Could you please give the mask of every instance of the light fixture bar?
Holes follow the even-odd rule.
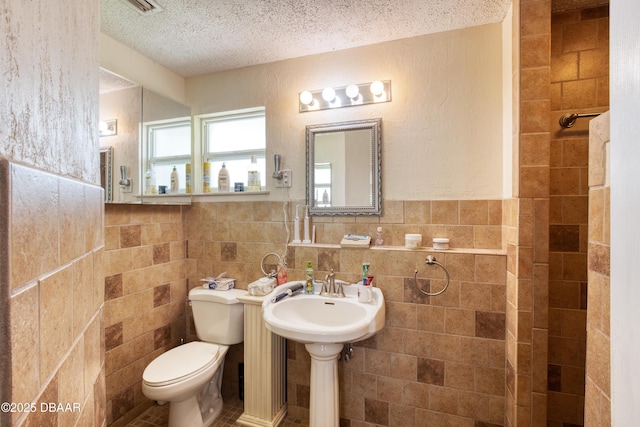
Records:
[[[391,101],[391,80],[386,80],[357,84],[351,84],[347,86],[333,88],[329,87],[320,90],[308,91],[303,91],[299,93],[299,112],[305,112],[328,109],[370,104]]]

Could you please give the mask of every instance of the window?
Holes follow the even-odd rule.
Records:
[[[332,181],[331,174],[331,163],[316,163],[314,169],[315,207],[331,207],[331,185]]]
[[[179,178],[179,193],[185,193],[186,186],[185,165],[191,162],[191,122],[189,118],[176,120],[152,122],[145,123],[145,133],[147,141],[148,163],[147,169],[151,169],[155,173],[156,181],[156,186],[165,186],[170,189],[170,179],[173,168],[175,165]]]
[[[261,108],[200,116],[198,117],[202,138],[202,162],[209,162],[211,173],[211,187],[213,192],[217,192],[217,179],[218,173],[224,162],[229,173],[230,191],[233,191],[234,184],[242,182],[246,188],[247,184],[248,170],[252,156],[256,156],[261,182],[261,189],[265,188],[266,171],[265,158],[266,136],[265,109]]]

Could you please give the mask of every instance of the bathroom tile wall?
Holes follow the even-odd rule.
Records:
[[[352,426],[382,425],[399,426],[443,425],[504,424],[505,388],[505,344],[506,256],[502,249],[503,201],[495,200],[453,201],[384,201],[382,217],[313,217],[318,244],[336,244],[344,233],[374,234],[377,227],[382,225],[386,248],[379,250],[340,249],[335,247],[290,246],[286,252],[290,280],[302,279],[306,262],[311,260],[318,278],[334,268],[339,279],[355,282],[359,277],[363,260],[371,262],[371,271],[386,297],[387,320],[385,328],[374,337],[355,346],[355,354],[349,363],[340,363],[341,417]],[[202,277],[226,271],[228,276],[236,278],[238,287],[244,288],[260,276],[260,260],[269,252],[284,253],[286,233],[283,221],[283,204],[278,202],[217,202],[191,204],[186,215],[188,249],[187,272],[190,288]],[[289,341],[288,364],[288,413],[298,418],[308,418],[310,360],[304,346]],[[421,286],[435,291],[444,284],[444,275],[437,267],[424,265],[424,259],[430,252],[399,249],[407,232],[422,232],[424,246],[430,246],[431,237],[449,237],[453,248],[466,249],[434,254],[449,270],[452,279],[448,290],[439,297],[424,297],[416,288],[411,279],[417,267]],[[224,393],[236,393],[236,356],[232,355],[230,367],[225,366]],[[286,206],[290,218],[295,201]]]
[[[589,163],[589,222],[587,332],[586,376],[584,425],[593,425],[607,427],[611,426],[610,354],[610,189],[607,177],[607,154],[610,141],[609,113],[606,113],[590,122]]]
[[[513,67],[519,70],[514,79],[514,130],[518,132],[514,139],[514,161],[516,165],[513,191],[515,199],[506,201],[505,230],[507,257],[507,340],[506,425],[524,427],[546,425],[546,405],[547,323],[549,189],[549,129],[550,97],[549,93],[551,0],[517,0],[513,2],[514,14]]]
[[[141,392],[141,379],[144,368],[157,356],[178,344],[185,338],[186,324],[185,310],[187,293],[185,263],[186,245],[184,235],[183,207],[175,206],[105,205],[105,240],[103,289],[105,302],[104,313],[107,423],[116,426],[124,425],[153,404]]]
[[[0,191],[6,198],[1,222],[8,227],[7,259],[1,265],[8,288],[6,292],[10,309],[6,311],[11,341],[5,356],[11,356],[10,381],[3,384],[11,386],[9,402],[34,403],[36,411],[8,413],[1,425],[75,425],[102,426],[105,418],[104,395],[105,384],[104,371],[103,310],[103,238],[101,234],[103,190],[99,187],[2,160]],[[77,410],[67,412],[43,411],[41,405],[50,403],[77,405]]]
[[[571,130],[560,128],[556,121],[562,114],[591,111],[602,112],[608,108],[608,87],[609,67],[608,6],[552,14],[551,24],[551,109],[552,115],[550,201],[550,265],[549,304],[548,417],[550,426],[560,426],[564,423],[584,425],[585,361],[587,330],[587,267],[589,207],[588,177],[589,173],[589,119],[579,119]]]
[[[12,411],[0,410],[0,426],[105,426],[105,392],[103,322],[103,191],[99,184],[98,131],[99,1],[70,0],[63,2],[25,1],[3,1],[0,37],[4,41],[0,58],[3,80],[0,114],[3,128],[0,135],[0,330],[0,401],[13,403]]]

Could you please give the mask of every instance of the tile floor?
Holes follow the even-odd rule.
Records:
[[[155,404],[126,426],[130,427],[168,427],[169,405],[159,406]],[[225,399],[222,413],[210,427],[217,427],[240,426],[236,421],[243,412],[243,403],[238,399]],[[308,421],[296,419],[291,417],[286,417],[280,427],[309,427]]]

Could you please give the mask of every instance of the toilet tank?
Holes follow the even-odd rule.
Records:
[[[224,291],[216,291],[199,287],[192,289],[189,293],[189,300],[191,305],[197,337],[200,341],[226,345],[231,345],[243,342],[243,334],[244,318],[243,314],[244,306],[236,297],[247,294],[245,290],[235,289]]]

